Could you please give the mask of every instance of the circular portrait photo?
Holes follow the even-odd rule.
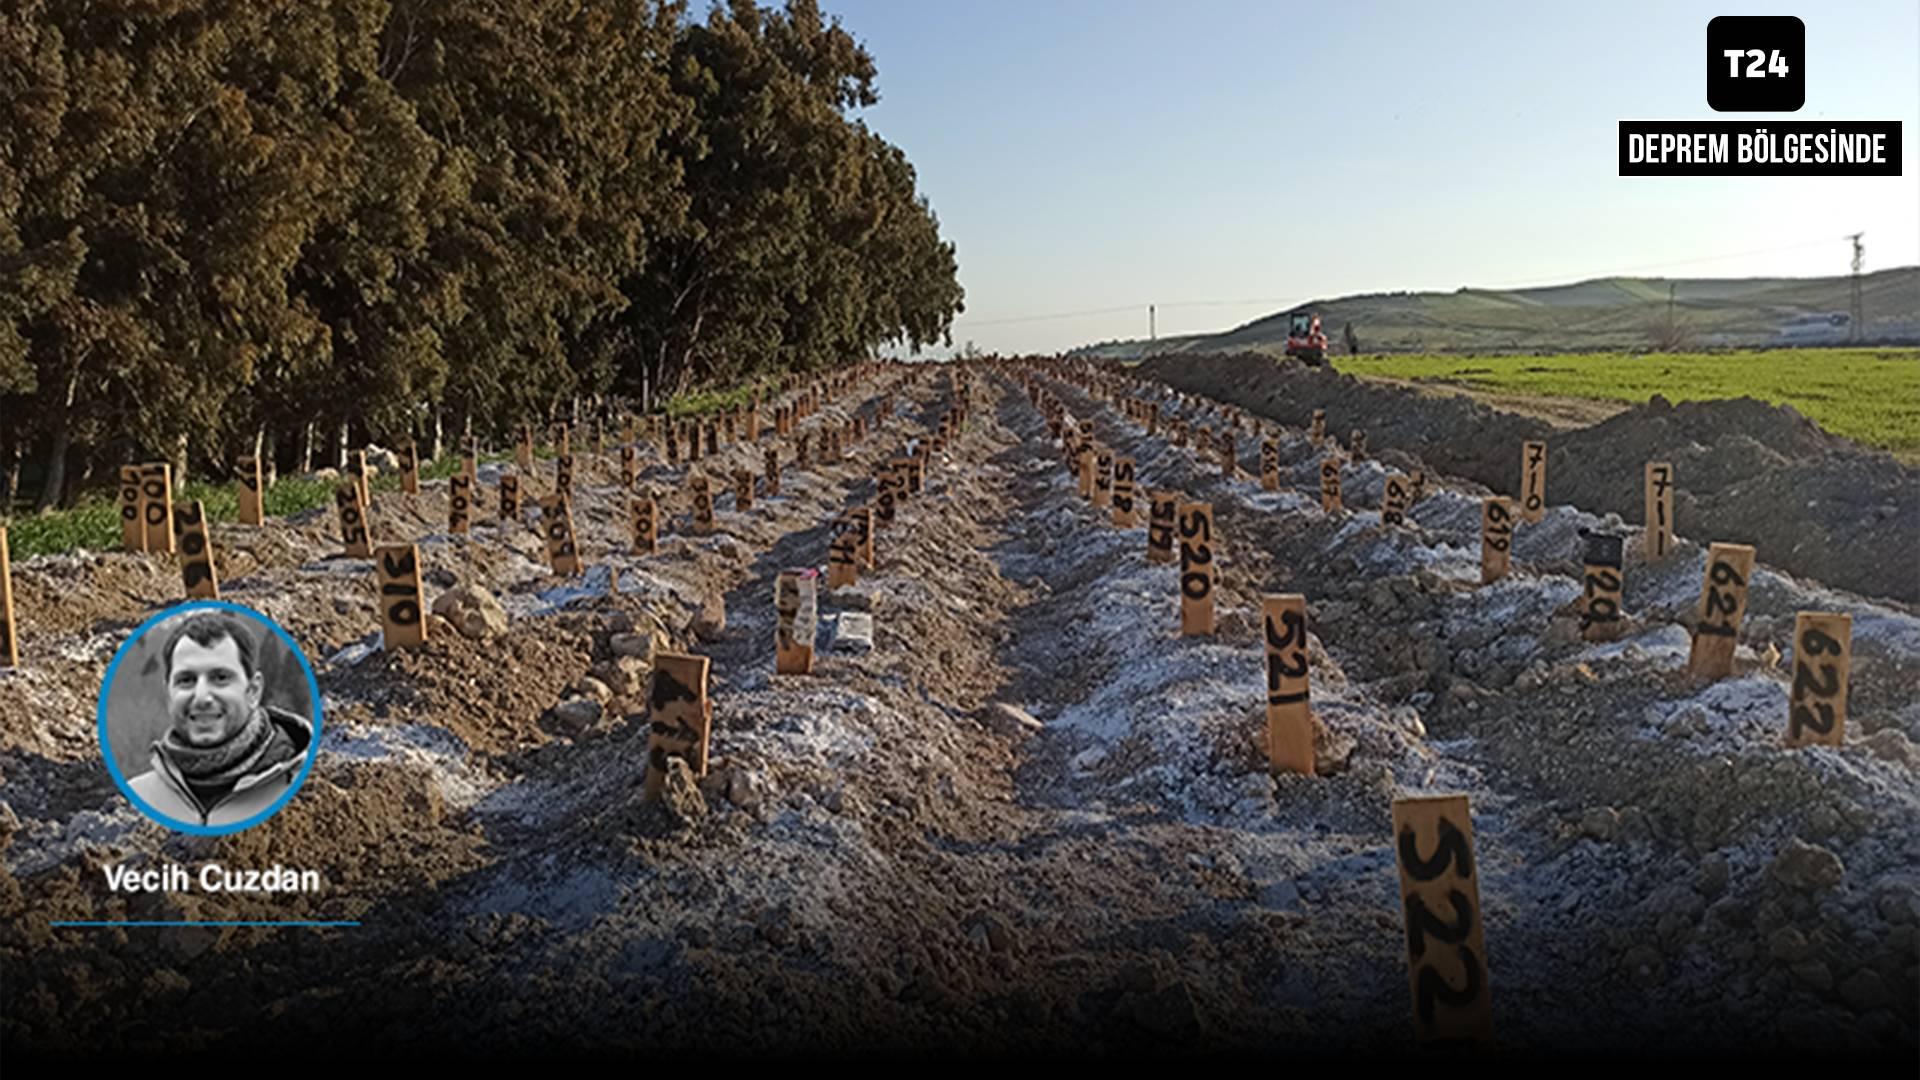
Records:
[[[116,784],[144,815],[174,830],[205,835],[231,834],[262,822],[283,808],[304,780],[317,754],[320,732],[320,694],[311,667],[289,634],[262,614],[229,602],[201,601],[172,608],[144,622],[119,649],[107,671],[98,703],[98,729],[104,757]]]

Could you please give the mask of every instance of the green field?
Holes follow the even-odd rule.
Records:
[[[1893,452],[1910,461],[1920,454],[1920,349],[1805,349],[1693,354],[1646,354],[1602,353],[1526,356],[1485,356],[1386,355],[1330,358],[1338,370],[1359,376],[1385,377],[1461,387],[1470,391],[1639,403],[1658,393],[1671,401],[1751,397],[1775,404],[1789,404],[1829,432]]]

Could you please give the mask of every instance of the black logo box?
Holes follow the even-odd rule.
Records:
[[[1794,112],[1805,103],[1806,82],[1805,61],[1805,26],[1800,18],[1792,16],[1720,16],[1709,21],[1706,34],[1706,76],[1708,105],[1716,112]],[[1779,74],[1778,67],[1785,67],[1785,75]],[[1729,58],[1728,51],[1739,53]]]
[[[1898,121],[1618,121],[1619,176],[1902,176],[1902,123]],[[1724,146],[1725,160],[1691,160],[1635,161],[1631,152],[1633,136],[1672,136],[1686,140],[1690,148]],[[1880,136],[1880,161],[1833,161],[1835,139]],[[1760,139],[1773,156],[1765,161],[1740,161],[1739,140],[1743,135]],[[1820,150],[1823,138],[1828,160],[1783,160],[1788,151],[1805,151],[1809,157]]]

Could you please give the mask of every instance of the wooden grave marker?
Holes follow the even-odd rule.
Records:
[[[701,534],[711,533],[714,528],[714,497],[708,478],[702,474],[690,478],[689,483],[692,490],[694,507],[693,518],[695,532]]]
[[[1113,512],[1112,522],[1118,528],[1130,528],[1136,523],[1136,460],[1128,455],[1114,458],[1114,474],[1112,500]]]
[[[191,599],[219,599],[218,579],[203,504],[195,499],[175,507],[175,525],[178,538],[180,560],[186,596]]]
[[[144,551],[174,553],[176,549],[173,528],[173,506],[171,480],[171,466],[166,463],[148,463],[141,468],[141,496],[144,525]]]
[[[241,523],[254,526],[262,525],[264,520],[262,472],[258,458],[254,456],[243,456],[236,459],[238,519]]]
[[[1381,518],[1383,525],[1396,526],[1404,525],[1406,513],[1411,504],[1411,491],[1408,478],[1400,473],[1395,472],[1387,474],[1384,481],[1381,511]]]
[[[1264,491],[1273,492],[1280,490],[1279,463],[1279,442],[1274,439],[1265,439],[1261,446],[1261,486]]]
[[[502,472],[498,484],[498,523],[503,526],[516,520],[520,513],[520,497],[518,476],[509,472]]]
[[[15,615],[11,575],[10,544],[7,525],[0,524],[0,666],[20,667],[19,652],[18,625]]]
[[[817,602],[818,570],[809,568],[783,570],[777,575],[775,587],[776,627],[776,674],[810,674],[812,670],[817,623]]]
[[[861,564],[869,569],[875,568],[874,509],[868,506],[855,507],[851,512],[855,516],[857,547]]]
[[[359,503],[359,488],[357,483],[349,479],[336,485],[335,494],[336,507],[341,527],[344,552],[349,557],[370,558],[372,553],[370,538],[370,527],[365,508]]]
[[[410,441],[401,450],[401,483],[403,493],[412,496],[420,495],[418,450],[416,444]]]
[[[1484,1042],[1491,1040],[1490,988],[1469,804],[1467,796],[1414,796],[1394,799],[1392,815],[1408,952],[1409,975],[1416,1034],[1421,1043]]]
[[[1181,503],[1179,507],[1181,622],[1181,636],[1212,635],[1215,631],[1214,589],[1215,579],[1212,508],[1210,503]]]
[[[1219,463],[1222,476],[1230,480],[1238,477],[1236,438],[1234,429],[1223,427],[1216,442]]]
[[[1094,456],[1094,478],[1092,504],[1094,508],[1107,508],[1111,506],[1113,487],[1113,471],[1115,456],[1110,448],[1102,446],[1098,448]]]
[[[1501,496],[1489,496],[1482,499],[1482,536],[1481,581],[1484,586],[1506,575],[1510,568],[1511,544],[1514,531],[1515,513],[1512,500]]]
[[[1305,597],[1301,593],[1263,596],[1262,604],[1266,665],[1267,734],[1271,770],[1313,775],[1315,769],[1313,729],[1309,703],[1309,668]]]
[[[1793,677],[1790,689],[1786,745],[1792,747],[1819,744],[1837,747],[1843,745],[1849,687],[1851,648],[1851,615],[1836,613],[1800,612],[1796,614],[1793,649]]]
[[[1090,445],[1083,443],[1076,445],[1073,454],[1073,462],[1080,497],[1092,501],[1096,484],[1095,472],[1096,468],[1095,456]]]
[[[556,458],[556,493],[571,496],[573,487],[575,459],[570,452],[563,451]]]
[[[878,469],[876,480],[876,512],[877,528],[884,529],[891,526],[896,516],[896,490],[903,481],[898,477],[898,462],[891,460]]]
[[[455,535],[465,535],[470,532],[471,522],[473,479],[464,470],[448,478],[449,504],[449,533]]]
[[[1537,523],[1544,518],[1546,471],[1546,442],[1529,440],[1523,442],[1522,519],[1529,523]]]
[[[1363,429],[1355,428],[1352,433],[1350,439],[1350,457],[1355,462],[1365,461],[1367,457],[1367,443],[1366,434]]]
[[[1581,623],[1583,637],[1588,640],[1606,640],[1611,638],[1622,618],[1623,572],[1623,537],[1588,531],[1585,535],[1585,547],[1583,577],[1583,605]]]
[[[365,449],[352,451],[349,461],[349,469],[359,488],[360,502],[363,507],[371,508],[371,497],[369,471]]]
[[[764,458],[764,470],[766,485],[766,493],[768,498],[777,497],[780,493],[780,470],[778,448],[770,445],[765,451]]]
[[[620,447],[621,486],[623,490],[631,491],[636,480],[638,471],[637,460],[637,447],[631,442],[625,442]]]
[[[1318,445],[1324,442],[1326,434],[1326,413],[1324,408],[1315,408],[1312,413],[1309,434],[1309,439],[1313,444]]]
[[[711,420],[706,421],[705,430],[706,437],[705,450],[706,454],[711,456],[718,453],[720,448],[717,421]]]
[[[584,569],[579,555],[571,513],[570,500],[562,493],[540,499],[542,530],[545,539],[551,567],[556,575],[571,576],[579,573]]]
[[[662,792],[669,757],[682,757],[695,779],[706,775],[712,708],[708,693],[709,657],[670,652],[656,652],[647,693],[649,728],[647,767],[643,783],[643,800],[657,799]]]
[[[1673,466],[1665,462],[1647,462],[1644,468],[1645,560],[1650,563],[1664,559],[1673,547],[1674,536],[1673,521]]]
[[[1712,543],[1709,550],[1689,658],[1688,671],[1716,680],[1731,673],[1738,632],[1747,603],[1749,582],[1755,559],[1755,548],[1747,545]]]
[[[1154,490],[1149,492],[1149,521],[1147,531],[1147,559],[1149,563],[1166,564],[1175,562],[1175,542],[1179,493],[1171,490]]]
[[[1330,455],[1323,458],[1319,467],[1319,487],[1323,512],[1330,513],[1343,509],[1341,490],[1341,461],[1336,457]]]
[[[849,512],[834,519],[827,560],[828,570],[826,585],[828,589],[856,585],[858,581],[859,545],[858,526],[853,513]]]
[[[140,466],[129,465],[120,467],[119,474],[120,481],[118,503],[122,528],[122,547],[129,551],[146,551],[146,531],[144,521],[144,506],[142,470]]]
[[[429,631],[417,545],[413,544],[380,545],[374,553],[374,560],[382,624],[382,646],[387,649],[419,647],[426,642]]]
[[[651,493],[635,493],[630,500],[630,517],[633,551],[637,554],[652,554],[657,550],[658,532],[658,505]]]

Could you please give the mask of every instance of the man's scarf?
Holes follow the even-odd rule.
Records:
[[[207,788],[231,785],[251,773],[294,756],[296,752],[291,739],[279,724],[271,722],[264,709],[256,707],[246,724],[226,740],[210,746],[193,746],[180,739],[177,732],[170,728],[157,745],[158,750],[195,786]]]

